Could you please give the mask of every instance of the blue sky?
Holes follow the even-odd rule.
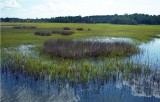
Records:
[[[120,14],[129,13],[127,14],[138,13],[142,13],[154,15],[160,15],[160,0],[0,0],[0,16],[3,17],[9,17],[28,18],[47,18],[61,16],[74,16],[79,15],[83,16],[96,15],[105,15]]]

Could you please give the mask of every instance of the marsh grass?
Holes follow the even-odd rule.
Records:
[[[69,82],[80,83],[102,82],[105,82],[109,80],[117,80],[116,77],[121,73],[124,79],[132,79],[135,75],[138,77],[142,75],[142,72],[145,73],[151,72],[150,71],[149,67],[136,64],[135,64],[131,61],[125,61],[117,59],[110,59],[98,66],[95,64],[89,62],[83,61],[77,61],[66,59],[67,60],[61,59],[53,60],[49,62],[48,61],[43,59],[44,58],[38,58],[38,59],[31,56],[27,56],[21,53],[13,53],[3,52],[1,58],[2,56],[2,60],[1,61],[3,70],[6,70],[6,68],[9,68],[9,72],[10,71],[15,75],[19,73],[23,74],[27,76],[31,76],[35,78],[35,80],[39,80],[43,79],[47,76],[51,76],[51,80],[60,80],[64,81],[65,80]]]
[[[101,57],[106,56],[110,57],[127,56],[135,53],[138,52],[138,48],[130,44],[129,44],[122,42],[109,43],[103,42],[98,42],[86,41],[82,41],[64,40],[49,40],[44,42],[44,47],[43,52],[52,56],[63,58],[71,58],[75,59],[79,58],[94,57]]]
[[[2,39],[1,43],[1,47],[18,46],[16,45],[27,44],[41,44],[45,41],[43,40],[52,39],[77,39],[95,37],[123,37],[132,38],[142,42],[146,42],[151,40],[153,39],[151,38],[160,32],[160,26],[158,25],[122,25],[104,24],[93,24],[75,23],[6,23],[2,22],[1,25],[2,26],[28,26],[35,26],[38,28],[36,29],[29,29],[31,30],[25,29],[21,30],[13,29],[1,29],[1,35]],[[70,27],[75,33],[70,36],[62,36],[59,34],[53,35],[55,36],[43,37],[38,37],[33,35],[34,32],[38,30],[46,31],[61,30],[64,28],[62,27]],[[79,31],[78,31],[75,29],[79,27],[82,27],[87,30]],[[86,29],[90,28],[91,30],[89,31]]]
[[[89,29],[88,27],[88,31],[91,31],[90,27]]]
[[[56,34],[65,35],[71,35],[75,33],[76,32],[70,31],[65,31],[67,30],[62,31],[58,31],[54,30],[56,31],[52,31],[52,34]]]
[[[85,29],[83,28],[77,28],[78,31],[83,31]]]
[[[13,29],[36,29],[38,27],[34,26],[13,26]]]
[[[46,36],[51,36],[52,32],[46,31],[38,31],[34,33],[35,35]]]
[[[63,27],[63,30],[70,30],[72,28],[68,27]]]

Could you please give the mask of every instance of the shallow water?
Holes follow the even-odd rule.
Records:
[[[95,37],[91,38],[81,39],[78,40],[86,41],[99,42],[130,42],[130,43],[134,41],[133,39],[120,37]]]
[[[25,55],[28,55],[34,57],[39,57],[39,53],[34,51],[35,50],[30,50],[35,47],[37,46],[35,45],[21,45],[17,47],[15,48],[16,47],[4,48],[3,47],[2,52],[3,50],[9,52],[9,53],[16,52],[21,53]]]
[[[154,38],[152,41],[138,45],[138,48],[139,46],[141,52],[135,55],[131,56],[128,58],[127,59],[127,60],[131,60],[135,62],[135,63],[148,65],[152,68],[155,68],[160,69],[160,38]],[[139,42],[130,38],[123,38],[107,37],[102,37],[104,38],[98,37],[93,37],[95,38],[83,39],[83,41],[85,41],[104,42],[127,42],[135,44]]]
[[[21,45],[19,46],[18,46],[16,50],[19,52],[23,53],[24,54],[29,55],[33,57],[38,57],[39,55],[39,53],[38,53],[33,50],[30,50],[36,46],[37,45]]]
[[[119,80],[112,82],[114,81],[109,81],[106,83],[98,83],[86,85],[75,84],[69,83],[61,83],[51,82],[46,76],[45,80],[35,80],[34,78],[30,77],[25,77],[22,75],[20,73],[18,77],[17,77],[13,75],[10,71],[2,72],[2,69],[1,71],[1,97],[0,99],[4,102],[11,102],[9,101],[16,102],[98,102],[149,102],[159,102],[160,100],[160,86],[158,87],[154,82],[155,86],[153,87],[146,87],[142,84],[135,84],[137,83],[141,83],[134,80],[128,81]],[[151,88],[155,90],[152,91]]]
[[[14,27],[12,26],[1,26],[1,29],[8,29],[9,28],[10,29]]]
[[[139,45],[140,50],[141,48],[142,53],[132,56],[131,59],[135,61],[135,63],[144,64],[146,64],[152,67],[152,68],[156,68],[160,70],[160,39],[158,38],[154,38],[153,40],[147,43],[146,43]]]
[[[0,67],[1,79],[0,100],[4,102],[11,102],[9,101],[16,102],[160,102],[160,73],[158,69],[157,73],[151,74],[146,77],[140,77],[139,79],[133,78],[132,80],[128,80],[122,79],[120,78],[114,81],[112,80],[102,83],[92,83],[88,85],[77,84],[69,83],[55,82],[51,82],[51,81],[47,75],[44,80],[37,80],[31,77],[22,75],[18,72],[18,77],[13,73],[12,73],[8,70],[4,71]],[[136,55],[130,56],[132,57],[128,58],[136,62],[134,63],[139,63],[144,64],[149,63],[150,66],[157,66],[154,68],[160,69],[159,65],[160,61],[160,39],[156,38],[153,41],[139,45],[140,48],[142,49],[143,53]],[[35,46],[29,45],[23,45],[18,47],[16,50],[20,51],[19,52],[27,54],[33,56],[39,56],[29,49]],[[104,42],[117,41],[123,41],[130,42],[134,41],[132,39],[124,38],[125,39],[117,38],[108,39],[103,38],[102,40],[99,39],[99,41],[106,41]]]

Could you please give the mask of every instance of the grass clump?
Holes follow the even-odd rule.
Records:
[[[61,31],[60,34],[63,35],[70,35],[75,33],[72,31]]]
[[[70,30],[70,28],[68,27],[63,27],[63,30]]]
[[[35,35],[44,36],[51,36],[52,32],[46,31],[38,31],[34,33]]]
[[[36,29],[38,27],[34,26],[14,26],[13,29]]]
[[[43,52],[52,55],[50,56],[54,56],[62,58],[71,58],[75,59],[78,58],[93,57],[110,56],[108,57],[125,56],[130,55],[138,51],[138,50],[139,49],[134,46],[126,43],[120,42],[111,43],[101,42],[82,41],[65,40],[48,40],[44,42],[44,47]]]
[[[65,35],[71,35],[75,33],[76,32],[70,31],[65,31],[67,30],[63,31],[52,31],[52,34],[56,34]]]
[[[78,31],[83,31],[85,29],[81,28],[77,28]]]

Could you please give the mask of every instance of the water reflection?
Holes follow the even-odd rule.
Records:
[[[129,60],[133,60],[135,63],[140,64],[146,64],[144,65],[148,64],[147,65],[152,67],[150,68],[156,68],[160,69],[160,40],[159,38],[156,38],[152,39],[152,41],[138,45],[139,49],[140,47],[141,53],[139,53],[128,58],[126,59]],[[134,40],[129,38],[123,38],[107,37],[102,37],[104,38],[97,37],[93,37],[95,38],[83,39],[83,41],[93,41],[98,42],[96,41],[105,42],[123,42],[136,43],[138,42]]]
[[[136,79],[128,80],[123,82],[123,84],[128,86],[131,87],[132,91],[132,94],[135,96],[140,96],[151,97],[155,97],[160,98],[160,73],[155,73],[153,74],[145,76],[147,77]]]
[[[77,40],[87,41],[100,42],[128,42],[133,43],[131,42],[136,41],[134,40],[129,38],[117,37],[92,37],[94,38],[90,37],[92,38],[83,39],[79,39]]]
[[[132,56],[131,58],[135,63],[146,64],[149,66],[151,66],[151,68],[155,68],[160,69],[160,39],[158,38],[156,38],[151,41],[147,43],[142,43],[144,44],[139,45],[140,50],[141,48],[142,53]]]
[[[115,79],[111,79],[105,82],[97,82],[85,84],[71,83],[59,81],[51,81],[48,76],[43,80],[37,80],[32,77],[28,76],[21,75],[21,74],[17,72],[13,73],[10,72],[9,69],[5,70],[5,71],[1,69],[1,97],[0,99],[5,102],[5,101],[20,102],[26,102],[30,101],[31,102],[98,102],[150,102],[159,102],[160,100],[160,73],[152,74],[145,76],[141,77],[137,77],[136,74],[133,79],[127,79],[120,77],[120,76]]]
[[[1,29],[12,29],[14,27],[12,26],[1,26]]]
[[[10,73],[9,69],[6,73],[6,70],[5,72],[1,70],[1,91],[1,96],[0,100],[4,102],[77,102],[79,101],[79,97],[75,95],[74,89],[67,84],[62,87],[62,86],[58,88],[57,89],[57,85],[52,83],[48,83],[48,80],[34,80],[34,78],[27,76],[29,77],[24,77],[23,75],[19,74],[18,73],[18,78],[16,78],[15,74]]]

